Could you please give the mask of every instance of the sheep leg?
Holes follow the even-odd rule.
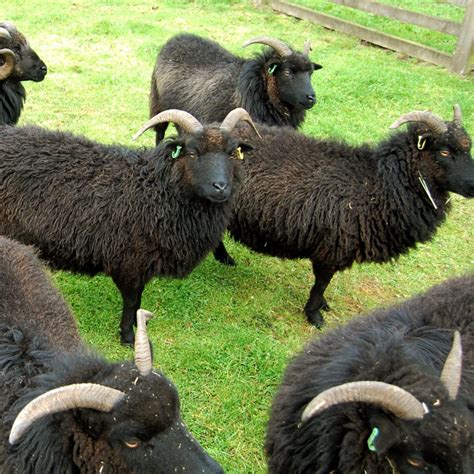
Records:
[[[120,328],[121,343],[125,345],[134,345],[134,335],[133,326],[136,325],[136,312],[140,307],[142,294],[144,287],[144,285],[133,286],[126,282],[121,281],[121,279],[112,277],[121,294],[123,302],[122,319],[121,317]]]
[[[309,322],[315,326],[320,327],[324,324],[324,320],[320,310],[330,309],[324,296],[324,292],[329,284],[335,272],[334,268],[327,267],[316,262],[312,262],[313,271],[315,279],[315,282],[310,292],[309,298],[304,308],[304,312]]]
[[[224,241],[220,241],[218,245],[213,252],[215,259],[221,263],[230,266],[235,266],[236,264],[235,260],[229,255],[227,251],[223,242]]]

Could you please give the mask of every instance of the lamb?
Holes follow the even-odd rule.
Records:
[[[150,98],[150,116],[154,115],[169,108],[176,108],[186,110],[204,123],[219,121],[234,107],[244,107],[254,120],[269,125],[286,125],[297,128],[304,120],[306,111],[316,104],[316,96],[311,84],[311,74],[323,66],[311,62],[308,57],[310,46],[308,41],[302,53],[297,53],[280,40],[267,37],[259,37],[247,41],[244,46],[260,43],[271,47],[253,59],[245,59],[234,55],[215,42],[192,34],[184,33],[171,38],[163,47],[158,55],[152,76]],[[155,127],[157,144],[163,139],[168,124],[165,122]]]
[[[251,148],[247,143],[233,138],[231,132],[237,122],[252,119],[244,109],[236,109],[229,113],[220,126],[214,124],[205,127],[190,114],[175,110],[162,112],[145,124],[136,136],[163,121],[177,123],[184,133],[180,138],[163,142],[158,148],[137,150],[115,145],[109,146],[67,133],[46,130],[32,126],[2,128],[0,134],[0,234],[38,247],[41,256],[55,267],[92,275],[101,272],[111,276],[122,295],[123,307],[120,329],[122,344],[133,344],[133,326],[144,286],[155,275],[184,278],[218,243],[229,222],[234,194],[239,182],[240,152]]]
[[[152,314],[140,309],[137,315],[138,321],[135,362],[109,363],[86,348],[81,342],[71,351],[61,349],[70,338],[59,331],[50,334],[53,322],[62,326],[66,323],[75,328],[74,318],[71,313],[64,313],[65,305],[43,273],[41,264],[30,249],[21,244],[0,237],[0,268],[9,268],[0,275],[1,287],[9,292],[0,294],[0,471],[5,474],[69,473],[136,474],[182,472],[223,473],[222,469],[202,448],[187,430],[180,417],[177,390],[162,373],[153,370],[151,350],[146,333],[146,321]],[[31,308],[29,293],[33,289],[41,308],[48,308],[48,318],[43,317],[39,311],[26,317]],[[12,322],[12,314],[19,312],[21,306],[25,314],[16,322]],[[15,284],[27,280],[29,275],[33,277],[30,286]],[[52,344],[55,339],[63,339],[61,344]],[[14,301],[11,295],[17,295],[18,302]],[[77,330],[74,337],[80,341]]]
[[[312,139],[289,128],[259,127],[262,139],[257,148],[246,155],[243,167],[245,178],[234,207],[234,214],[229,227],[231,235],[238,241],[258,252],[284,258],[310,258],[315,280],[304,310],[309,322],[318,327],[323,324],[322,309],[329,309],[323,294],[335,272],[351,267],[354,262],[387,262],[407,252],[419,242],[429,241],[444,220],[450,208],[448,193],[453,192],[469,198],[474,197],[474,163],[470,155],[471,139],[463,127],[460,108],[455,106],[454,120],[446,123],[430,112],[414,112],[405,115],[391,127],[397,127],[406,122],[413,122],[406,131],[397,133],[375,146],[364,145],[356,147],[330,140]],[[221,242],[214,253],[219,262],[232,264],[233,260]],[[239,136],[245,138],[247,131],[239,130]]]
[[[24,103],[26,95],[25,89],[21,82],[30,80],[35,82],[39,82],[43,80],[47,72],[47,68],[45,64],[31,47],[26,39],[11,22],[0,22],[0,125],[5,124],[15,125],[18,122]]]
[[[353,319],[347,325],[328,332],[308,344],[287,367],[282,383],[273,402],[265,443],[270,473],[363,473],[380,474],[425,472],[451,474],[471,474],[474,460],[474,374],[472,370],[474,359],[474,273],[444,283],[400,305],[375,311],[370,315]]]

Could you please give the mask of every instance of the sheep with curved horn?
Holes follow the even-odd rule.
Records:
[[[22,82],[27,81],[39,82],[43,80],[47,72],[47,68],[45,64],[31,47],[23,34],[21,34],[13,24],[9,22],[0,22],[0,125],[13,125],[18,122],[24,103],[26,95],[25,89]]]
[[[56,267],[93,275],[101,271],[110,275],[121,293],[123,302],[122,320],[120,324],[121,340],[124,344],[134,344],[133,328],[145,284],[155,276],[186,277],[218,243],[230,220],[233,198],[240,181],[241,152],[252,148],[246,141],[233,139],[233,128],[241,120],[253,123],[248,113],[240,108],[230,112],[221,124],[203,125],[189,113],[179,110],[164,111],[148,121],[135,136],[163,121],[176,123],[183,131],[179,138],[167,141],[152,149],[137,149],[105,145],[67,133],[50,131],[33,126],[8,128],[0,133],[0,233],[38,247],[42,257]]]
[[[297,259],[308,258],[312,265],[315,280],[303,311],[309,322],[318,327],[324,323],[322,311],[330,309],[324,295],[335,273],[351,267],[355,263],[371,262],[382,263],[391,261],[415,248],[417,244],[431,240],[451,209],[449,193],[456,193],[467,198],[474,198],[474,162],[471,155],[471,137],[463,127],[459,106],[455,106],[453,122],[445,121],[430,112],[411,112],[404,115],[391,126],[398,127],[409,122],[407,130],[396,131],[379,143],[354,146],[336,140],[311,138],[289,128],[257,126],[262,138],[255,149],[247,153],[243,164],[244,178],[234,206],[234,214],[229,226],[230,235],[256,252],[282,258]],[[221,242],[213,253],[222,264],[233,260]],[[238,128],[238,135],[244,140],[253,132],[246,126]]]
[[[298,127],[304,120],[306,112],[316,104],[316,95],[311,84],[312,72],[323,67],[309,60],[310,44],[306,42],[302,53],[297,52],[281,40],[265,36],[250,39],[244,43],[244,47],[258,43],[269,47],[253,59],[245,59],[234,55],[213,41],[191,34],[184,33],[171,38],[159,52],[152,75],[150,97],[150,117],[168,108],[178,108],[190,112],[199,120],[205,123],[224,120],[225,115],[234,107],[244,107],[255,121],[271,125]],[[164,122],[155,126],[157,144],[163,139],[168,124]]]
[[[53,473],[150,474],[181,471],[222,474],[222,469],[203,449],[188,431],[181,419],[178,394],[171,382],[161,372],[152,369],[153,362],[146,332],[146,321],[152,314],[140,309],[137,313],[137,331],[135,361],[110,363],[85,347],[78,334],[73,315],[64,311],[65,303],[60,298],[45,274],[42,265],[28,246],[0,237],[0,359],[0,472],[7,474],[20,472],[24,474]],[[78,342],[68,348],[62,347],[55,339],[72,340],[54,327],[64,328],[68,323]],[[28,316],[12,322],[12,315],[25,312]],[[52,316],[45,319],[39,310],[47,307]],[[32,296],[38,309],[29,313]],[[29,284],[17,284],[27,279]]]
[[[310,342],[287,367],[283,380],[272,406],[265,447],[271,474],[294,472],[309,473],[406,473],[425,472],[451,474],[470,474],[474,455],[474,414],[472,410],[472,395],[474,391],[474,375],[471,369],[474,361],[474,275],[468,275],[441,284],[397,306],[377,310],[368,315],[354,318],[344,327],[337,328]]]

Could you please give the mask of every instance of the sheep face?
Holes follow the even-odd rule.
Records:
[[[35,82],[39,82],[43,80],[47,72],[47,68],[45,64],[31,47],[26,39],[16,28],[13,24],[6,22],[0,22],[0,48],[3,52],[0,56],[0,69],[6,60],[6,54],[14,54],[14,66],[9,74],[8,78],[17,81],[25,81],[30,80]]]
[[[153,371],[145,376],[139,374],[132,362],[116,366],[114,371],[101,383],[126,392],[126,397],[109,413],[102,413],[89,410],[80,410],[80,425],[85,432],[84,442],[88,445],[92,439],[101,441],[112,450],[111,458],[120,460],[120,464],[127,467],[130,473],[166,473],[175,471],[216,473],[222,472],[218,464],[208,456],[181,421],[179,413],[179,399],[176,389],[167,378],[158,372]]]
[[[311,83],[311,78],[314,70],[321,69],[320,65],[311,62],[306,56],[296,53],[289,56],[282,57],[271,57],[266,63],[266,68],[269,75],[269,87],[272,87],[272,79],[275,81],[278,97],[284,103],[293,107],[307,109],[312,108],[316,103],[316,95]]]
[[[374,453],[368,456],[376,456],[374,462],[381,465],[389,464],[397,472],[412,474],[423,472],[436,473],[471,473],[471,458],[470,447],[472,443],[474,428],[474,417],[464,402],[444,400],[444,402],[436,401],[439,407],[430,407],[430,412],[420,422],[391,419],[384,415],[373,416],[370,421],[371,431],[366,448]]]
[[[442,191],[454,192],[468,198],[474,197],[474,162],[471,155],[471,139],[459,120],[455,120],[451,122],[444,122],[445,131],[441,133],[434,133],[425,126],[420,124],[411,125],[411,131],[415,136],[417,146],[423,155],[423,165]]]
[[[182,160],[178,165],[184,175],[187,184],[192,192],[201,198],[206,199],[214,203],[222,203],[227,201],[232,195],[236,184],[239,180],[239,173],[240,167],[238,159],[244,151],[251,149],[249,145],[233,138],[226,132],[216,127],[209,127],[199,133],[188,136],[182,141],[172,143],[175,151],[181,145],[180,154]]]
[[[57,408],[44,408],[48,402],[42,402],[41,413],[18,414],[15,424],[23,415],[29,424],[20,434],[11,435],[15,430],[14,424],[10,436],[11,449],[19,452],[25,466],[33,466],[35,472],[50,472],[50,462],[65,468],[61,472],[71,472],[113,474],[150,474],[176,472],[222,473],[222,469],[202,448],[187,429],[180,418],[179,399],[176,389],[168,379],[159,372],[151,371],[144,376],[131,361],[112,365],[87,357],[75,361],[72,354],[59,361],[53,373],[45,374],[43,379],[46,383],[44,396],[59,389],[51,389],[51,385],[61,388],[76,387],[94,384],[107,392],[104,396],[98,393],[94,398],[102,400],[102,406],[96,409],[80,408],[81,389],[76,388],[77,394],[73,396],[76,406],[61,402]],[[33,463],[28,459],[42,449],[51,449],[51,446],[64,446],[46,459],[39,458]],[[37,395],[24,410],[42,398]],[[52,404],[56,401],[54,397],[59,396],[52,394]]]

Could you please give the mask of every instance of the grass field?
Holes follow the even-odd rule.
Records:
[[[389,134],[388,126],[402,114],[415,109],[428,109],[450,120],[454,103],[461,104],[467,129],[474,134],[474,77],[460,77],[440,68],[379,48],[368,46],[355,39],[305,22],[254,8],[249,1],[100,0],[28,0],[2,0],[1,17],[15,23],[49,67],[49,73],[43,83],[26,83],[28,98],[21,122],[73,131],[108,144],[114,142],[132,146],[131,135],[148,119],[148,95],[150,76],[158,50],[171,35],[183,31],[194,32],[218,41],[234,52],[248,56],[260,47],[241,48],[244,39],[268,33],[300,48],[308,37],[313,41],[312,58],[325,67],[315,73],[313,82],[319,101],[309,115],[302,131],[313,136],[332,137],[354,143],[375,142]],[[320,333],[307,325],[301,311],[313,280],[309,261],[283,261],[256,254],[226,238],[226,246],[239,264],[234,269],[221,266],[210,256],[185,280],[153,280],[145,290],[142,306],[156,314],[148,329],[155,348],[155,364],[174,380],[180,392],[184,419],[204,447],[231,473],[265,473],[265,461],[262,448],[269,407],[287,361],[310,338]],[[326,313],[327,327],[339,325],[357,313],[404,299],[448,277],[474,270],[474,204],[455,195],[452,212],[431,243],[425,244],[391,264],[357,266],[336,276],[326,294],[333,310]],[[120,346],[117,331],[122,300],[109,277],[88,278],[59,271],[53,277],[77,316],[83,338],[112,360],[132,357],[132,350]],[[155,140],[151,133],[141,141],[150,147]],[[457,9],[451,16],[459,20]]]

